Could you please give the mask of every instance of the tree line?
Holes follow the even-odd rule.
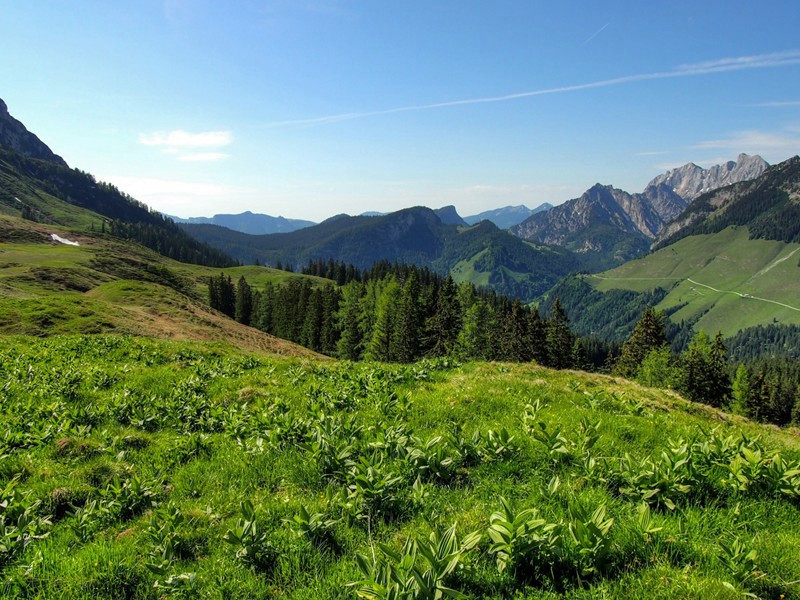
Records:
[[[455,284],[452,278],[438,275],[425,268],[393,264],[383,261],[368,270],[345,269],[345,284],[316,286],[308,279],[296,279],[281,285],[267,284],[263,290],[254,290],[243,276],[236,282],[223,273],[209,280],[209,304],[240,322],[322,353],[348,360],[366,359],[393,362],[410,362],[426,357],[452,356],[467,360],[532,361],[555,368],[597,368],[607,359],[607,353],[598,340],[582,340],[570,329],[568,317],[559,302],[555,302],[548,315],[496,293],[479,289],[469,283]]]
[[[703,330],[696,333],[685,351],[677,354],[670,349],[665,332],[665,315],[649,307],[644,312],[627,341],[623,345],[619,358],[615,361],[612,372],[639,381],[648,386],[675,389],[691,400],[701,402],[761,421],[781,425],[793,424],[800,425],[800,362],[787,357],[734,362],[729,359],[728,350],[719,332],[713,339]]]

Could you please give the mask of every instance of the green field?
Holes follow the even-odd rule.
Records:
[[[800,548],[800,479],[787,462],[800,458],[799,437],[685,402],[674,395],[604,376],[553,371],[530,365],[426,363],[404,366],[328,363],[239,353],[229,345],[150,341],[120,336],[67,337],[38,340],[14,337],[0,340],[0,426],[0,596],[7,598],[354,598],[358,589],[367,597],[435,598],[445,587],[474,598],[739,598],[744,591],[766,597],[799,598]],[[380,580],[390,567],[407,595],[382,596]],[[429,595],[421,592],[421,581],[433,586]],[[455,524],[459,544],[446,531]]]
[[[585,276],[584,280],[600,291],[615,289],[644,291],[662,287],[670,291],[658,305],[658,309],[675,312],[669,317],[674,321],[689,320],[701,315],[694,328],[731,335],[742,329],[762,324],[800,324],[800,245],[774,241],[749,239],[746,227],[730,227],[717,234],[691,236],[642,258],[601,274]]]
[[[256,266],[221,269],[181,263],[161,256],[146,248],[111,236],[34,223],[0,215],[0,241],[0,250],[0,333],[29,335],[119,333],[171,339],[192,339],[202,341],[230,340],[245,349],[307,355],[311,353],[295,345],[240,325],[207,307],[207,279],[225,272],[235,281],[243,275],[257,290],[268,283],[281,284],[294,279],[308,279],[316,286],[328,284],[327,280]],[[50,240],[51,232],[82,245],[73,247]]]

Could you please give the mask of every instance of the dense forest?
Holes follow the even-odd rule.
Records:
[[[635,327],[620,348],[589,336],[576,335],[560,299],[555,299],[546,315],[499,294],[478,289],[469,283],[457,285],[451,279],[419,267],[381,262],[364,271],[343,263],[313,261],[303,271],[333,280],[330,285],[314,286],[310,280],[296,280],[284,285],[268,285],[262,290],[254,290],[243,277],[236,282],[223,274],[209,280],[209,304],[240,322],[285,339],[291,340],[321,353],[348,360],[373,360],[405,363],[428,357],[452,357],[464,360],[531,361],[557,369],[572,368],[605,371],[632,379],[652,387],[675,389],[690,399],[773,424],[800,423],[800,361],[788,359],[732,360],[720,333],[712,338],[702,330],[689,339],[683,352],[675,352],[669,345],[667,315],[645,306]]]
[[[222,274],[209,281],[209,298],[211,306],[244,323],[326,354],[349,360],[368,359],[393,362],[409,362],[425,357],[453,356],[465,359],[519,361],[532,361],[557,368],[598,368],[607,358],[607,349],[593,340],[582,340],[572,332],[565,312],[557,302],[546,319],[522,303],[466,283],[456,285],[452,279],[415,266],[391,264],[383,260],[364,272],[335,262],[324,264],[325,274],[342,285],[313,286],[309,280],[297,280],[281,286],[269,285],[255,292],[243,277],[236,282]]]

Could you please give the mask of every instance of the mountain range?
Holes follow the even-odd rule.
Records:
[[[48,161],[63,167],[67,168],[68,166],[64,159],[52,152],[52,150],[34,134],[28,131],[22,123],[10,115],[6,103],[0,98],[0,146],[4,147],[26,157]]]
[[[316,225],[289,233],[254,236],[212,225],[182,224],[183,229],[197,239],[224,251],[244,263],[281,264],[299,268],[311,261],[332,259],[364,269],[381,260],[427,266],[441,274],[450,274],[458,281],[466,281],[530,301],[545,291],[561,277],[580,268],[581,264],[574,254],[562,249],[532,244],[510,235],[487,220],[466,228],[453,208],[449,206],[435,211],[425,207],[414,207],[381,216],[356,216],[338,215]]]
[[[522,222],[533,215],[553,208],[553,204],[544,203],[531,210],[526,205],[508,206],[496,209],[485,211],[475,215],[464,217],[464,221],[469,225],[473,225],[483,220],[488,220],[492,222],[500,229],[508,229]]]
[[[581,196],[549,210],[532,216],[509,230],[515,235],[534,242],[560,246],[583,255],[588,267],[596,269],[608,268],[644,254],[669,223],[679,215],[697,195],[698,190],[711,190],[759,176],[769,165],[760,157],[741,154],[737,161],[704,169],[692,163],[658,176],[649,182],[642,193],[631,194],[608,185],[596,184]]]
[[[170,215],[171,219],[177,223],[208,224],[217,225],[245,233],[256,235],[274,233],[286,233],[317,224],[311,221],[296,219],[288,219],[281,216],[276,217],[265,214],[254,213],[249,211],[237,214],[217,214],[212,217],[199,217],[181,218]]]

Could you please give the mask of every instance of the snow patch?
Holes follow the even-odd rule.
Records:
[[[56,234],[51,234],[51,239],[60,243],[73,246],[80,246],[79,242],[75,241],[71,241],[67,239],[63,238]]]

